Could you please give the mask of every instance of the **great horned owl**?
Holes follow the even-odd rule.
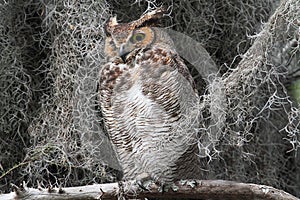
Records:
[[[197,170],[196,140],[197,106],[199,98],[195,89],[193,80],[183,61],[177,53],[173,43],[168,34],[161,29],[147,25],[154,20],[163,16],[163,9],[157,9],[141,16],[138,20],[127,23],[117,23],[116,18],[110,18],[106,25],[105,29],[107,36],[105,44],[105,53],[107,57],[107,62],[100,71],[100,103],[104,118],[105,125],[123,170],[124,175],[123,179],[137,179],[143,174],[161,184],[168,183],[180,179],[198,177]]]

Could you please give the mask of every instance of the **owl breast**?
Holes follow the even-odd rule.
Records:
[[[171,50],[165,50],[159,47],[153,48],[137,53],[137,55],[126,63],[122,63],[119,59],[115,61],[107,63],[101,71],[100,78],[100,103],[108,133],[116,151],[123,170],[125,179],[134,179],[142,173],[146,173],[153,179],[162,182],[170,182],[176,179],[183,178],[194,178],[192,177],[186,177],[191,171],[185,168],[183,163],[177,163],[183,155],[189,159],[186,152],[194,155],[194,152],[191,153],[191,144],[195,143],[195,134],[193,121],[197,121],[196,106],[198,102],[198,96],[193,87],[193,82],[182,60]]]

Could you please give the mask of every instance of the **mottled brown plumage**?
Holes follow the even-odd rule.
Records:
[[[155,27],[144,26],[145,22],[163,16],[163,10],[158,9],[144,15],[138,20],[128,23],[117,23],[116,18],[111,18],[106,25],[107,38],[105,45],[105,51],[107,58],[107,64],[102,67],[100,74],[100,103],[106,127],[124,172],[124,179],[138,179],[142,174],[163,184],[182,178],[198,178],[196,147],[197,107],[199,98],[194,87],[194,82],[186,66],[176,51],[172,40],[163,30]]]

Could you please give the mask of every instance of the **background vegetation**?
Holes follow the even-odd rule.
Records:
[[[108,0],[67,1],[53,0],[0,0],[0,164],[0,193],[10,192],[10,183],[19,184],[24,180],[30,187],[57,185],[64,187],[116,181],[121,177],[120,168],[106,136],[97,102],[97,92],[98,72],[104,62],[103,47],[104,34],[102,29],[105,22],[111,15],[117,15],[119,20],[124,22],[136,19],[147,10],[162,4],[170,9],[170,16],[163,19],[160,25],[186,34],[202,44],[208,51],[219,68],[219,74],[203,93],[203,101],[210,105],[200,131],[202,135],[212,139],[207,158],[203,158],[203,179],[221,179],[270,185],[284,190],[300,197],[300,157],[296,149],[300,147],[299,118],[300,114],[297,103],[291,95],[298,91],[291,86],[299,74],[300,2],[288,0],[291,4],[280,16],[286,17],[281,26],[271,27],[276,19],[267,21],[281,2],[277,0],[209,0],[188,1],[170,0],[165,1],[145,0],[126,1]],[[265,26],[270,26],[266,48],[252,50],[253,55],[261,53],[262,58],[258,64],[249,66],[239,72],[235,70],[242,59],[252,54],[245,54]],[[195,80],[199,83],[203,82],[202,77],[191,67]],[[214,120],[214,124],[206,123]]]

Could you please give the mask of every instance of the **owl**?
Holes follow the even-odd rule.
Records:
[[[100,106],[103,114],[104,122],[109,137],[122,167],[124,180],[139,180],[146,177],[160,184],[167,184],[180,179],[198,178],[197,138],[198,106],[199,99],[194,82],[184,62],[177,53],[172,40],[168,34],[159,28],[151,26],[154,21],[162,17],[165,12],[162,7],[141,16],[138,20],[127,23],[118,23],[115,17],[109,19],[105,27],[106,36],[105,51],[107,62],[100,70],[99,95]]]

